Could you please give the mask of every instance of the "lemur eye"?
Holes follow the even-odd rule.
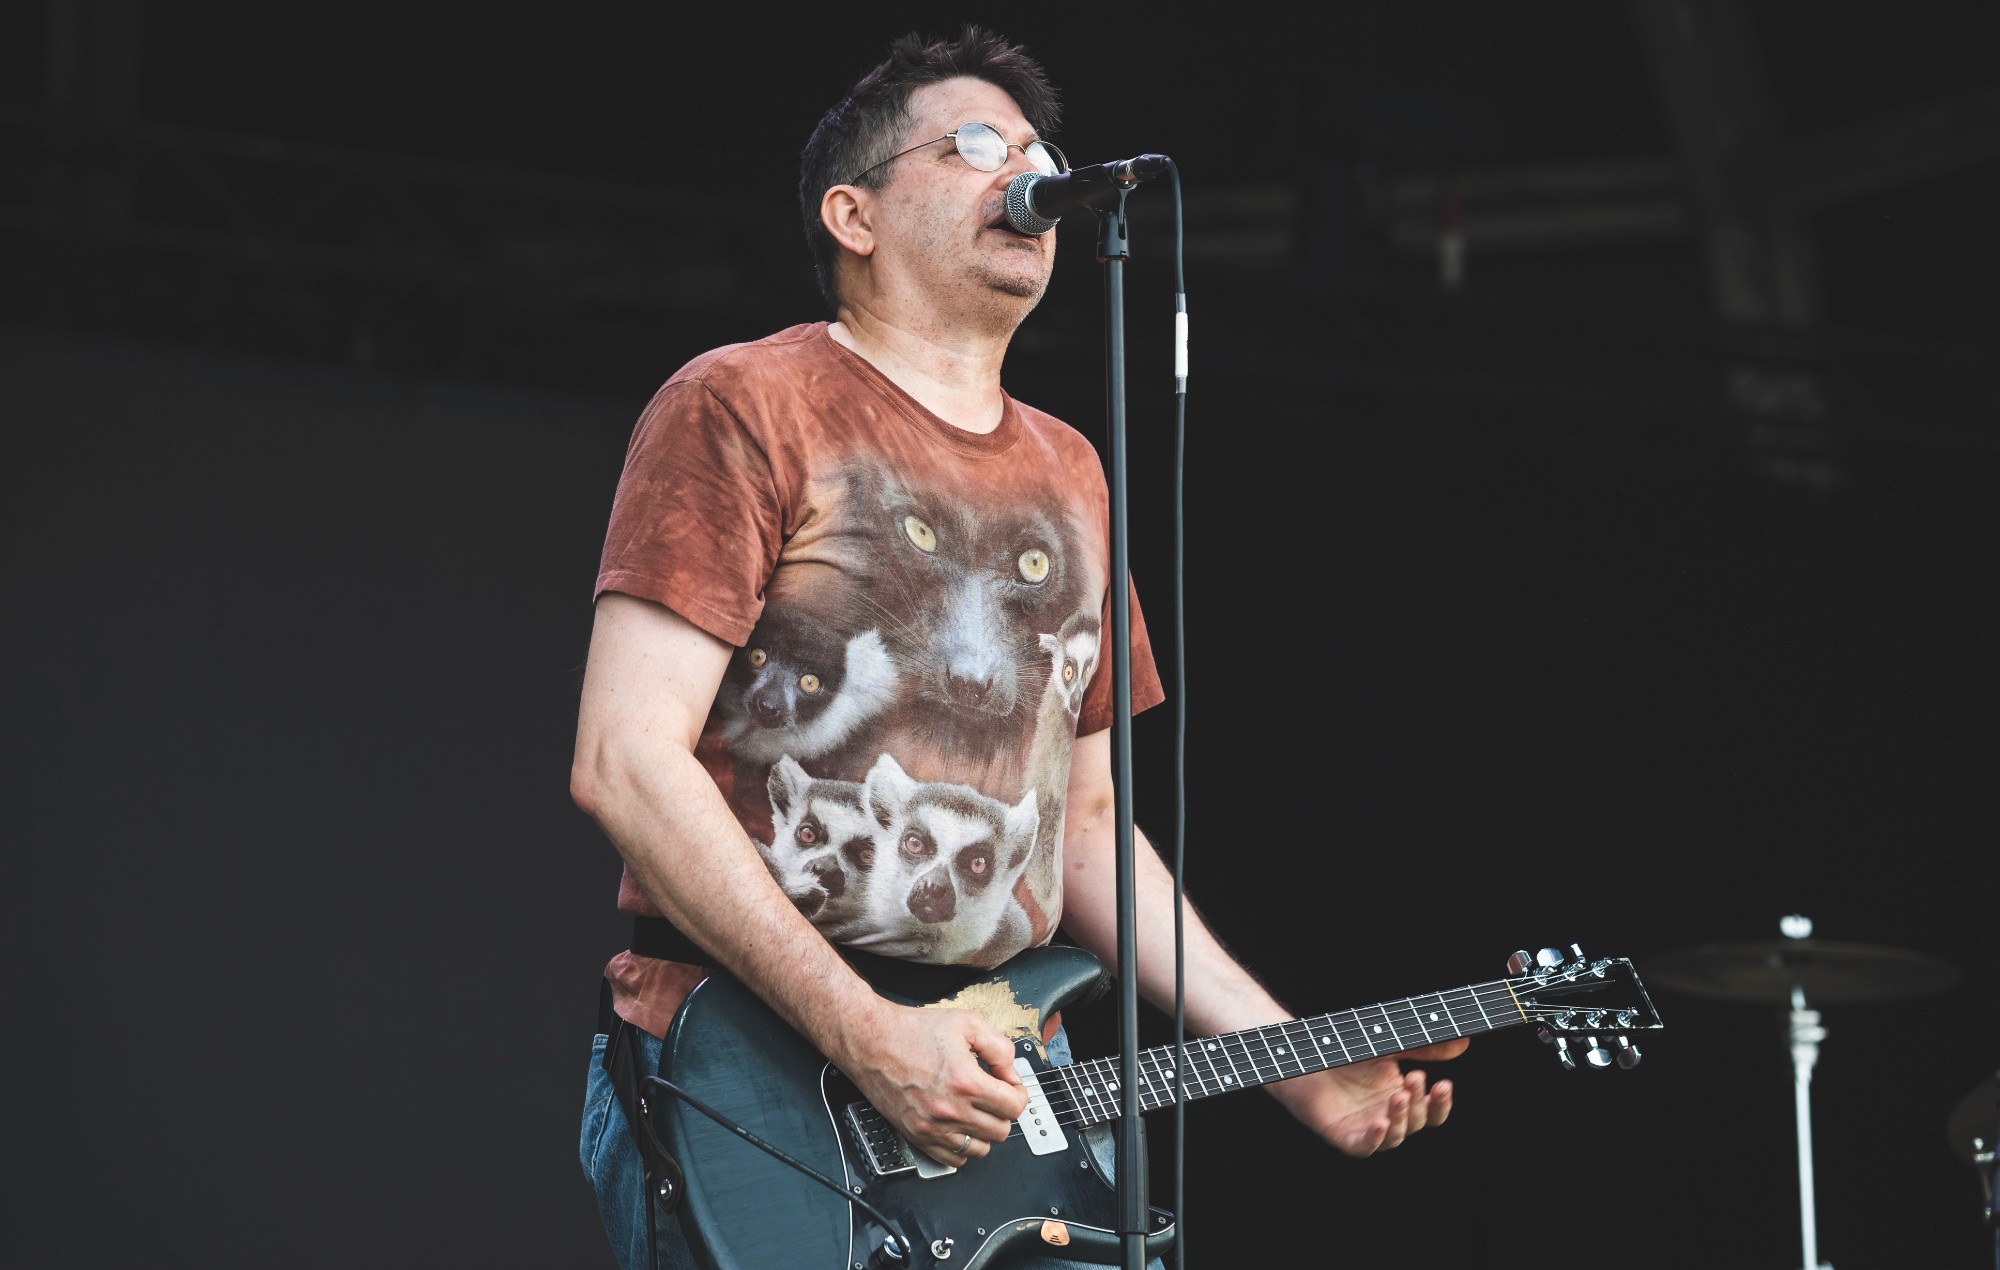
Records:
[[[800,678],[799,685],[802,691],[809,695],[817,693],[821,686],[821,679],[815,674],[807,673]]]
[[[818,827],[809,821],[801,823],[796,832],[796,837],[798,841],[806,845],[815,845],[819,840]]]
[[[1060,674],[1065,685],[1070,685],[1074,683],[1078,676],[1077,666],[1074,660],[1065,660]]]
[[[967,871],[976,876],[981,876],[987,872],[990,862],[989,857],[984,854],[979,854],[966,861]]]
[[[767,652],[761,648],[753,648],[748,651],[747,660],[752,668],[762,668],[768,660]]]
[[[926,523],[915,515],[909,515],[903,519],[903,528],[910,541],[921,550],[931,554],[936,548],[936,537],[932,528]]]
[[[1050,565],[1049,558],[1045,552],[1038,549],[1029,549],[1018,556],[1017,565],[1021,578],[1030,583],[1040,583],[1047,577]]]
[[[909,855],[921,857],[934,853],[930,843],[918,832],[912,831],[905,834],[901,842],[902,850]]]

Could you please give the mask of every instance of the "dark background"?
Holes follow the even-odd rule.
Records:
[[[1923,953],[1961,972],[1947,991],[1828,1006],[1812,1094],[1819,1255],[1840,1268],[1992,1265],[1980,1180],[1945,1125],[2000,1064],[1994,911],[2000,439],[1994,229],[2000,218],[2000,102],[1990,6],[1773,3],[1232,5],[1193,13],[573,5],[476,12],[458,7],[55,0],[9,8],[0,35],[0,343],[4,452],[6,1185],[0,1263],[9,1266],[610,1265],[573,1149],[598,967],[621,944],[616,857],[565,788],[597,550],[629,427],[654,386],[699,350],[818,317],[791,195],[796,151],[821,110],[902,31],[979,18],[1029,44],[1067,94],[1062,144],[1077,163],[1165,152],[1179,165],[1192,333],[1180,588],[1174,573],[1173,185],[1135,192],[1128,304],[1132,561],[1164,665],[1185,652],[1187,885],[1228,941],[1300,1010],[1336,1009],[1497,976],[1510,950],[1552,944],[1648,963],[1698,945],[1776,939],[1782,915],[1808,914],[1823,939]],[[1524,1030],[1482,1039],[1449,1068],[1460,1098],[1451,1125],[1364,1163],[1320,1147],[1261,1095],[1188,1110],[1188,1265],[1565,1263],[1786,1269],[1802,1262],[1792,1070],[1780,1002],[1710,1000],[1651,983],[1667,1022],[1635,1071],[1565,1073]],[[1087,215],[1065,218],[1056,286],[1016,340],[1007,385],[1104,442],[1103,280]],[[1135,722],[1137,816],[1163,846],[1174,841],[1174,711]],[[1155,1199],[1171,1196],[1171,1119],[1151,1117]],[[1109,1005],[1074,1024],[1086,1055],[1116,1049]],[[1456,230],[1465,252],[1454,284],[1440,245]]]

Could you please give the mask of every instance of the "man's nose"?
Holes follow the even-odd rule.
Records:
[[[1035,172],[1039,171],[1027,156],[1025,145],[1016,143],[1008,143],[1006,159],[999,171],[1011,179],[1022,172]]]

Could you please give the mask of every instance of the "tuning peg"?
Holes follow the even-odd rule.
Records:
[[[1517,950],[1507,958],[1506,967],[1510,974],[1519,975],[1527,973],[1534,963],[1531,954],[1524,950]]]
[[[1538,966],[1545,969],[1556,967],[1563,963],[1563,954],[1558,950],[1552,947],[1545,947],[1536,954],[1535,961]]]
[[[1566,1039],[1559,1036],[1554,1039],[1560,1065],[1566,1070],[1577,1070],[1577,1064]]]
[[[1595,1035],[1587,1038],[1586,1060],[1590,1066],[1601,1069],[1609,1067],[1613,1061],[1611,1054],[1600,1046]]]
[[[1616,1038],[1617,1051],[1616,1060],[1621,1069],[1629,1070],[1637,1066],[1642,1058],[1639,1049],[1626,1037],[1621,1035]]]

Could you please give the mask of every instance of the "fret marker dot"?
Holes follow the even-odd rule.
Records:
[[[1287,1048],[1282,1046],[1276,1047],[1276,1053],[1280,1054],[1284,1054],[1288,1052]]]
[[[1222,1079],[1224,1084],[1233,1084],[1234,1080],[1233,1075],[1224,1075]]]
[[[1319,1038],[1319,1043],[1322,1047],[1331,1043],[1330,1038],[1324,1037]]]
[[[1373,1030],[1376,1034],[1380,1034],[1383,1030],[1382,1025],[1374,1025]]]
[[[1432,1012],[1429,1016],[1430,1021],[1435,1022],[1439,1020],[1439,1016],[1436,1012]]]

